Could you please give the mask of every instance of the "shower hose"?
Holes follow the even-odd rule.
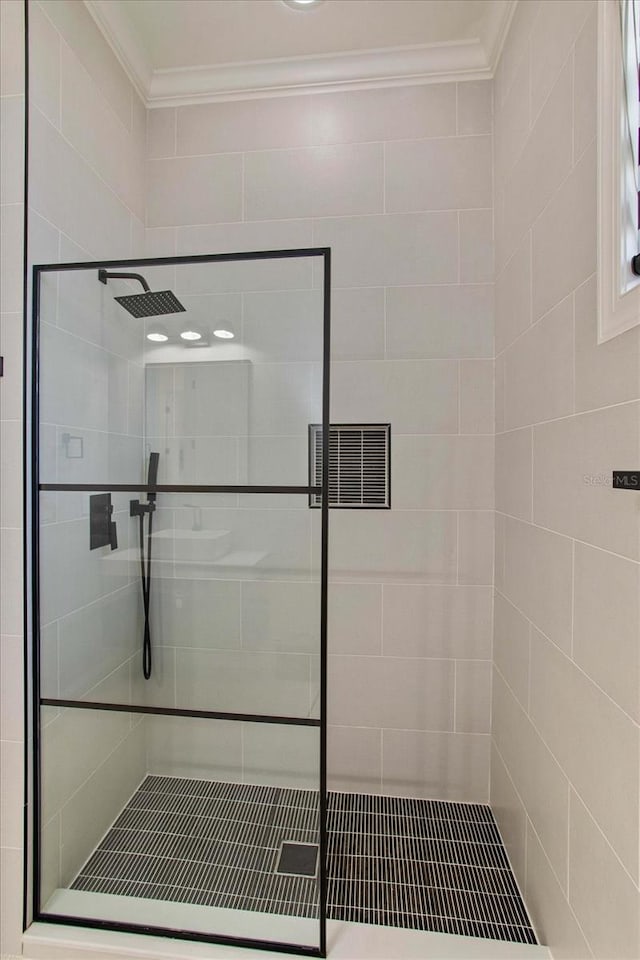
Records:
[[[144,630],[142,660],[143,672],[145,679],[149,679],[152,671],[152,657],[150,623],[150,597],[151,575],[151,553],[153,514],[154,504],[148,512],[148,527],[146,559],[144,545],[145,540],[144,521],[144,512],[140,513],[139,520],[140,542],[141,576],[144,616]]]

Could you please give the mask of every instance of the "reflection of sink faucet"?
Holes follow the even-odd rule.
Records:
[[[185,503],[184,506],[193,509],[192,531],[202,531],[202,510],[201,506],[193,504]]]

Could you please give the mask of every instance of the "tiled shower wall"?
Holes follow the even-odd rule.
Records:
[[[4,358],[4,375],[0,381],[0,491],[0,683],[0,800],[2,819],[0,839],[0,912],[3,918],[0,928],[0,954],[19,954],[21,949],[23,846],[22,821],[24,745],[22,700],[23,678],[22,568],[21,430],[22,426],[22,289],[21,280],[23,233],[23,142],[24,108],[23,17],[20,0],[0,4],[0,168],[1,172],[0,189],[2,232],[0,239],[0,353]]]
[[[30,4],[31,82],[29,257],[31,263],[127,256],[141,252],[144,232],[143,160],[146,124],[144,108],[82,3]],[[22,284],[21,271],[23,88],[23,3],[2,3],[2,197],[3,205],[2,346],[6,370],[2,382],[2,778],[3,833],[2,838],[2,952],[20,953],[22,861],[23,748],[22,709],[22,573],[19,560],[22,540],[21,443]],[[142,476],[142,336],[133,341],[114,315],[103,324],[112,301],[95,277],[66,276],[59,285],[48,278],[43,285],[43,343],[50,366],[43,374],[42,478],[69,482],[119,478],[122,470]],[[88,497],[62,494],[42,498],[43,556],[50,579],[45,586],[43,683],[47,694],[77,697],[129,691],[129,661],[136,651],[139,631],[122,631],[119,610],[129,610],[129,626],[135,625],[138,602],[137,585],[127,570],[111,573],[106,550],[88,551]],[[45,793],[44,892],[69,879],[144,774],[145,756],[140,727],[132,725],[128,716],[83,715],[71,710],[45,717],[44,764],[50,775]],[[123,546],[128,542],[128,517],[118,514],[118,533]],[[65,435],[82,439],[83,457],[71,460],[66,454],[77,452],[79,439],[70,448]],[[73,364],[74,376],[65,375],[65,364]],[[111,638],[115,632],[122,641],[114,647]]]
[[[334,258],[332,337],[332,421],[337,422],[392,422],[392,511],[335,510],[331,517],[329,772],[333,788],[479,801],[488,798],[493,515],[493,297],[491,83],[463,83],[152,110],[149,115],[147,230],[147,255],[187,254],[322,245],[332,246]]]
[[[640,463],[640,331],[636,329],[598,346],[596,320],[596,69],[597,4],[590,2],[526,2],[518,5],[495,80],[496,206],[496,572],[491,801],[540,936],[556,957],[632,958],[640,955],[638,879],[640,552],[637,494],[611,490],[611,469]]]

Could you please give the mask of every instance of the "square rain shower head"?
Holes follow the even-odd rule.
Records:
[[[137,294],[114,297],[131,315],[137,318],[144,318],[187,311],[171,290],[151,291]]]

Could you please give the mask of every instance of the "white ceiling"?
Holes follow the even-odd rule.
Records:
[[[514,5],[514,0],[326,0],[317,6],[294,11],[279,0],[85,0],[86,4],[149,106],[248,96],[258,96],[336,88],[490,75]]]
[[[126,16],[132,35],[153,69],[179,68],[359,50],[466,39],[478,37],[480,24],[488,5],[487,0],[329,0],[317,6],[294,11],[279,0],[161,0],[111,0]]]

